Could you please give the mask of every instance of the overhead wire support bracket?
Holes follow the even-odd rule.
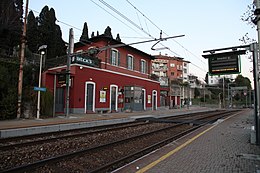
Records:
[[[184,37],[186,35],[176,35],[178,36],[173,36],[162,38],[156,39],[156,38],[154,39],[143,41],[130,43],[128,44],[123,43],[119,44],[112,45],[106,46],[100,48],[96,48],[99,50],[97,51],[102,51],[112,48],[122,47],[126,46],[130,46],[132,45],[146,43],[156,41],[166,41],[166,40],[180,37]],[[69,56],[75,56],[83,54],[88,53],[89,50],[85,51],[69,54],[71,55]]]
[[[162,41],[168,40],[164,38],[163,40],[162,35],[162,29],[160,32],[160,38],[151,48],[151,50],[158,51],[159,50],[168,49],[170,48],[163,46],[165,47],[158,48],[154,48],[156,45]]]

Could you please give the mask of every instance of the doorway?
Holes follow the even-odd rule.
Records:
[[[157,91],[155,90],[153,90],[152,95],[152,110],[157,110]]]
[[[64,88],[57,88],[56,91],[55,107],[55,112],[64,112]]]
[[[118,96],[117,98],[118,92],[118,86],[116,85],[111,85],[110,88],[110,108],[111,112],[114,112],[118,110],[118,103],[117,105],[118,101]]]
[[[86,82],[85,93],[85,113],[91,112],[95,112],[95,83],[93,82]]]

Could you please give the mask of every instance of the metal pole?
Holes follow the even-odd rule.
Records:
[[[223,108],[225,108],[225,86],[224,88],[225,82],[224,84],[225,80],[224,81],[225,77],[223,75]]]
[[[41,78],[42,64],[42,59],[44,54],[44,50],[43,52],[42,50],[40,58],[40,62],[39,77],[39,81],[38,86],[40,89],[41,85]],[[37,104],[37,119],[41,118],[40,117],[40,91],[38,91]]]
[[[230,83],[228,83],[228,108],[230,108],[230,98],[229,87]]]
[[[23,30],[21,43],[20,60],[19,72],[18,89],[18,97],[17,114],[17,115],[18,120],[21,116],[21,111],[22,97],[22,93],[23,77],[23,67],[25,56],[24,58],[25,51],[26,35],[27,26],[26,28],[27,20],[28,8],[29,0],[26,0],[25,14],[24,19]]]
[[[258,71],[259,73],[258,64],[258,48],[257,43],[252,43],[250,49],[253,53],[253,67],[254,85],[255,92],[254,96],[255,96],[254,102],[255,100],[254,105],[255,123],[256,140],[256,144],[258,145],[260,144],[259,139],[260,139],[259,132],[259,99],[259,76]],[[257,35],[260,36],[260,34]]]
[[[73,29],[71,28],[69,32],[69,45],[68,49],[67,64],[66,82],[66,116],[68,119],[69,115],[69,99],[70,101],[69,97],[70,77],[70,72],[71,56],[72,52],[73,54],[74,44],[74,38]]]
[[[53,97],[53,117],[55,117],[55,112],[56,106],[55,108],[56,104],[56,84],[57,78],[57,74],[55,74],[54,77],[54,84]]]

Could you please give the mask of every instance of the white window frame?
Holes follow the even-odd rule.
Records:
[[[145,111],[146,109],[146,89],[142,89],[143,92],[144,90],[144,102],[143,105]]]
[[[110,57],[111,55],[110,59],[111,65],[118,66],[118,52],[120,52],[116,49],[113,49],[112,47],[111,51],[111,53]],[[115,55],[116,55],[115,60],[115,62],[113,62],[113,53],[112,52],[116,52]]]
[[[157,110],[157,96],[158,98],[157,94],[157,90],[153,90],[152,93],[152,110]],[[155,95],[156,99],[154,101],[154,97]],[[155,105],[155,109],[154,107]]]
[[[134,56],[130,54],[127,54],[127,69],[132,70],[134,69]],[[131,68],[129,65],[129,60],[131,56]]]
[[[87,110],[86,105],[87,99],[86,101],[87,93],[87,85],[89,84],[93,84],[93,106],[92,111],[95,112],[95,97],[96,87],[96,83],[94,82],[88,81],[86,82],[85,83],[85,99],[84,97],[85,101],[85,106],[84,104],[85,112],[86,114],[86,108]]]
[[[147,61],[143,59],[141,59],[140,72],[146,74],[147,72]]]
[[[113,84],[111,85],[110,86],[110,102],[109,103],[110,111],[112,111],[111,108],[112,110],[111,106],[112,94],[111,96],[112,92],[112,88],[115,87],[116,89],[116,97],[115,106],[115,110],[118,111],[118,86]]]

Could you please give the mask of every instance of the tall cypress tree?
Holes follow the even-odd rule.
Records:
[[[28,15],[27,26],[27,43],[28,47],[30,50],[31,51],[35,53],[38,51],[39,43],[39,34],[38,30],[37,21],[35,17],[33,12],[31,10]]]
[[[11,0],[13,1],[7,0],[1,0],[0,3],[0,49],[4,51],[4,53],[11,54],[14,46],[16,46],[20,44],[20,40],[22,31],[23,17],[23,0]]]
[[[45,6],[42,10],[38,18],[37,18],[39,26],[40,38],[39,45],[44,45],[44,44],[48,46],[47,49],[47,59],[54,58],[57,56],[60,56],[66,54],[65,43],[62,39],[62,35],[60,27],[56,24],[56,20],[55,13],[54,9],[52,8],[49,10],[48,6]]]
[[[89,38],[88,31],[88,27],[86,22],[85,21],[84,26],[81,37],[80,38],[81,43],[82,42],[86,42]]]

